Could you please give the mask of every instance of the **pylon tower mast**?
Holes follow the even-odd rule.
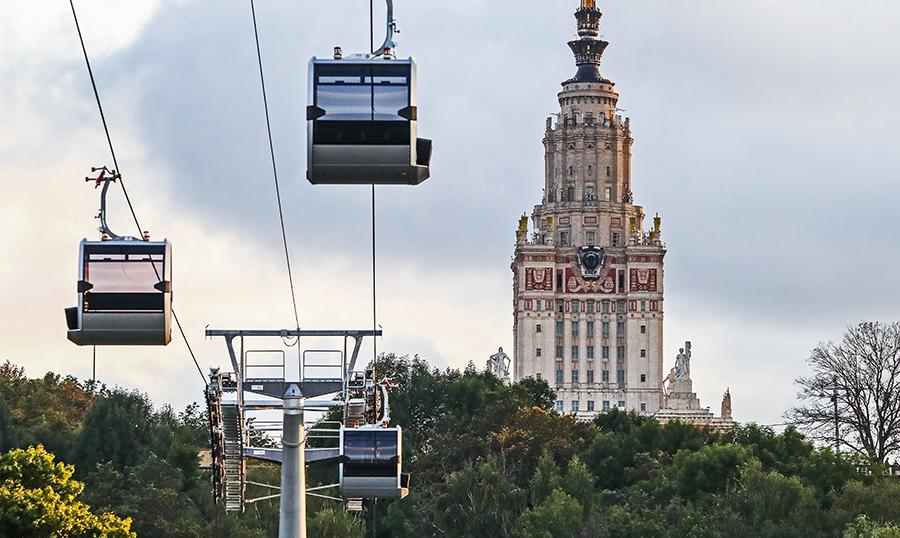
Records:
[[[543,141],[545,149],[545,181],[543,199],[532,211],[530,231],[527,214],[520,219],[512,268],[514,275],[514,379],[545,378],[558,393],[557,409],[586,418],[616,407],[652,415],[660,408],[663,392],[663,261],[666,251],[661,239],[659,216],[655,217],[651,228],[645,232],[645,210],[632,201],[632,135],[630,119],[620,116],[615,83],[601,75],[601,61],[609,43],[600,38],[601,13],[594,0],[583,0],[576,13],[578,38],[568,43],[578,68],[574,76],[561,84],[559,117],[548,117]]]

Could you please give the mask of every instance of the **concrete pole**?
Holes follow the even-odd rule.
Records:
[[[305,467],[305,433],[302,395],[297,385],[291,385],[283,398],[283,429],[280,502],[279,523],[279,538],[306,538],[306,490]]]

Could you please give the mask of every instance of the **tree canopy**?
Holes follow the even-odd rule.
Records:
[[[364,536],[399,538],[493,536],[575,538],[602,536],[645,538],[747,536],[789,538],[893,537],[900,522],[900,481],[866,455],[839,454],[817,446],[792,427],[781,433],[749,424],[724,434],[673,422],[662,427],[651,418],[614,410],[586,423],[554,411],[555,394],[544,381],[530,380],[510,385],[474,368],[437,370],[418,358],[384,355],[374,364],[379,376],[391,377],[396,387],[390,396],[393,422],[404,427],[404,471],[412,473],[411,494],[404,500],[366,502],[363,514],[347,513],[340,504],[321,499],[309,499],[309,535],[328,538]],[[277,536],[277,501],[262,501],[233,516],[212,505],[210,473],[198,469],[198,453],[209,445],[206,414],[194,404],[181,412],[153,406],[144,394],[88,385],[52,374],[29,380],[19,368],[8,365],[0,370],[0,436],[6,449],[23,449],[47,436],[66,466],[42,449],[39,468],[51,469],[48,480],[62,506],[78,505],[85,522],[130,523],[125,532],[148,538],[214,536],[257,538]],[[254,462],[247,470],[254,481],[278,483],[278,467]],[[335,466],[310,467],[309,478],[314,486],[334,482]],[[270,492],[250,485],[249,496],[262,496]],[[17,462],[22,450],[6,454]],[[46,410],[36,403],[46,398]]]

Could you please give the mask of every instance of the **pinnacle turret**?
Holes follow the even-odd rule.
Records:
[[[600,20],[603,14],[596,6],[596,0],[581,0],[581,7],[574,13],[577,21],[579,39],[567,43],[574,53],[578,70],[574,78],[566,82],[609,82],[600,75],[600,67],[603,54],[609,43],[600,39]]]

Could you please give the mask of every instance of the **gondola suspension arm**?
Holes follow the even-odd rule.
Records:
[[[106,199],[110,183],[116,182],[122,176],[115,170],[110,170],[105,166],[102,167],[92,167],[91,171],[94,173],[99,172],[99,176],[95,178],[89,177],[84,178],[86,182],[95,182],[95,188],[102,186],[100,205],[100,210],[97,216],[101,223],[98,231],[102,234],[113,240],[125,239],[111,231],[106,222]]]
[[[386,34],[385,40],[379,49],[372,51],[372,56],[377,57],[385,55],[391,55],[396,45],[393,39],[395,33],[399,33],[396,22],[393,15],[393,0],[386,0],[387,11]]]

